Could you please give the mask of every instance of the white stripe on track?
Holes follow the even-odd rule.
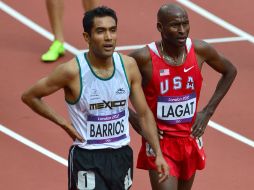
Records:
[[[55,40],[53,34],[48,31],[34,22],[18,12],[6,4],[1,1],[0,2],[0,10],[1,10],[8,14],[28,27],[41,35],[51,41]],[[77,55],[80,51],[76,48],[67,43],[64,43],[64,46],[67,50],[76,55],[76,53]]]
[[[53,41],[54,37],[52,33],[51,33],[34,22],[26,17],[7,5],[0,1],[0,9],[16,19],[17,20],[28,27],[41,35],[51,41]],[[221,38],[205,39],[203,40],[209,43],[221,43],[230,42],[243,41],[248,39],[244,37],[224,37],[226,38]],[[141,45],[136,45],[124,46],[120,46],[116,47],[116,51],[132,50],[135,49],[141,48],[145,46],[145,44]],[[76,55],[77,54],[81,51],[85,52],[89,51],[87,49],[83,50],[79,50],[73,46],[67,43],[64,43],[65,48],[70,52]]]
[[[254,43],[254,39],[253,35],[250,34],[240,29],[226,21],[222,19],[208,11],[201,7],[188,0],[175,0],[178,2],[187,7],[193,11],[199,14],[209,20],[215,23],[225,29],[226,29],[231,32],[237,35],[247,39],[249,42]]]
[[[244,41],[248,40],[244,37],[225,37],[223,38],[219,38],[205,39],[203,40],[207,42],[208,43],[212,43],[210,44],[216,43],[220,43],[233,42]]]
[[[224,134],[229,136],[241,142],[254,148],[254,141],[247,138],[237,133],[222,126],[210,120],[208,124],[211,127],[219,131]]]
[[[242,37],[226,37],[222,38],[218,38],[204,39],[202,39],[208,43],[212,43],[210,44],[217,43],[222,43],[231,42],[246,41],[246,38]],[[115,48],[117,50],[115,51],[119,51],[132,50],[142,48],[146,45],[144,44],[142,45],[137,45],[123,46],[119,46]],[[85,49],[83,50],[80,51],[87,52],[88,52],[88,49]]]
[[[5,134],[18,141],[33,149],[50,158],[62,164],[63,165],[68,166],[68,161],[62,157],[61,157],[54,153],[33,142],[22,136],[7,128],[0,124],[0,131]]]

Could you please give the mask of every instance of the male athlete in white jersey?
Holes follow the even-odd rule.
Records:
[[[143,131],[143,135],[155,151],[157,171],[161,174],[159,181],[166,179],[168,172],[168,166],[163,157],[161,151],[158,138],[156,125],[152,114],[145,100],[141,85],[141,76],[134,58],[122,55],[114,51],[116,45],[117,29],[117,17],[112,9],[105,7],[99,7],[85,13],[83,20],[84,33],[83,33],[85,41],[89,44],[89,52],[80,54],[68,62],[57,66],[52,73],[48,76],[40,80],[22,95],[22,99],[29,107],[42,116],[54,122],[66,131],[74,141],[69,153],[69,190],[83,189],[110,190],[123,190],[130,189],[132,183],[133,161],[132,150],[128,145],[130,141],[128,118],[129,114],[128,109],[128,99],[130,99],[140,118],[140,123]],[[41,99],[61,89],[65,90],[64,91],[71,122],[69,122],[55,111]]]

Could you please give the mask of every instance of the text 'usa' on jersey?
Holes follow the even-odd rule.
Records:
[[[150,106],[151,107],[155,117],[157,118],[159,128],[174,136],[187,136],[190,134],[190,130],[196,116],[196,112],[201,88],[202,82],[202,78],[200,70],[197,61],[193,45],[192,44],[191,39],[188,38],[186,42],[186,58],[183,64],[178,66],[173,66],[165,62],[160,54],[155,42],[148,45],[152,61],[152,67],[153,69],[152,78],[150,82],[144,89],[147,101]]]

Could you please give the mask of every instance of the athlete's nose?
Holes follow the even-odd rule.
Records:
[[[105,37],[104,35],[105,40],[110,41],[108,40],[112,40],[112,35],[110,31],[109,30],[105,32]]]
[[[184,33],[185,32],[185,28],[183,24],[180,24],[178,31],[180,33]]]

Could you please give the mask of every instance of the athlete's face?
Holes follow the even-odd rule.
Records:
[[[108,16],[104,16],[106,17],[95,17],[93,21],[93,26],[91,30],[91,36],[86,33],[84,33],[85,38],[89,45],[89,50],[93,52],[97,57],[102,58],[106,58],[111,57],[114,51],[116,44],[117,36],[116,31],[117,33],[117,26],[115,21],[112,17]]]
[[[166,43],[171,44],[176,47],[180,47],[184,46],[189,33],[190,29],[189,21],[187,13],[183,10],[176,9],[166,12],[165,14],[157,24],[157,28],[161,33],[162,38],[165,42]]]

